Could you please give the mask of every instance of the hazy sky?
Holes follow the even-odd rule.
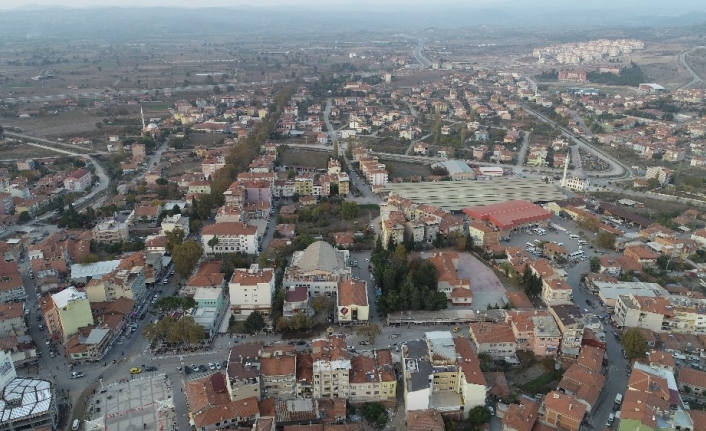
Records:
[[[288,6],[308,5],[315,6],[319,5],[352,4],[383,4],[387,5],[420,4],[428,5],[433,4],[443,4],[447,5],[462,4],[468,5],[487,4],[498,5],[508,0],[363,0],[362,2],[353,0],[346,0],[335,2],[327,0],[210,0],[206,2],[199,0],[0,0],[0,9],[8,9],[35,5],[48,6],[83,7],[110,6],[134,6],[145,7],[164,6],[194,8],[211,7],[265,6],[275,6],[279,5]]]

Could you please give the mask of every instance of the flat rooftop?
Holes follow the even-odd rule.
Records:
[[[511,178],[505,178],[486,181],[452,181],[409,183],[390,183],[385,186],[384,192],[395,193],[416,203],[422,203],[437,206],[447,211],[458,212],[465,208],[469,207],[493,204],[516,200],[524,200],[532,202],[550,202],[567,198],[553,185],[544,183],[541,179]]]
[[[105,393],[99,389],[95,395],[89,400],[87,411],[93,411],[91,421],[107,431],[130,431],[140,429],[147,425],[146,429],[159,430],[165,430],[172,429],[176,421],[173,407],[174,403],[174,397],[171,385],[164,374],[159,374],[149,377],[140,377],[120,383],[110,383],[103,381]]]

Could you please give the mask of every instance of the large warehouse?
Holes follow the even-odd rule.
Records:
[[[427,204],[439,207],[450,212],[459,212],[468,207],[500,203],[515,200],[524,200],[532,202],[549,202],[567,198],[552,184],[548,184],[540,179],[510,178],[504,178],[487,181],[448,181],[413,183],[390,183],[385,186],[384,191],[397,194],[416,203]]]
[[[540,206],[524,200],[516,200],[495,204],[465,208],[463,212],[471,219],[488,223],[504,233],[509,232],[513,230],[538,224],[546,224],[553,215],[550,211],[546,210]]]

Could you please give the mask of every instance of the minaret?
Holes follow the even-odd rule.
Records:
[[[569,162],[570,152],[567,152],[566,158],[565,159],[563,176],[561,182],[561,187],[566,188],[567,180],[567,175]]]
[[[144,130],[146,128],[144,116],[143,109],[141,106],[141,112],[142,128]]]

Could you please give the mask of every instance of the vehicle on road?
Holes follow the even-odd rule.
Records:
[[[78,419],[75,419],[72,424],[72,431],[76,431],[78,430],[80,426],[80,422],[82,422]]]
[[[459,332],[460,328],[461,327],[456,326],[458,327],[454,327],[452,331],[455,333]]]
[[[130,368],[130,374],[139,374],[143,371],[142,370],[141,368],[133,367],[135,368]]]
[[[72,372],[71,376],[70,378],[72,379],[81,378],[85,376],[84,372],[80,371],[75,371],[77,372]]]
[[[402,335],[398,333],[396,334],[390,334],[389,337],[391,339],[396,339],[400,337]]]
[[[364,346],[368,345],[371,343],[369,342],[364,340],[362,341],[361,341],[357,344]]]
[[[145,372],[153,372],[158,370],[158,368],[154,366],[146,366],[144,369]]]

